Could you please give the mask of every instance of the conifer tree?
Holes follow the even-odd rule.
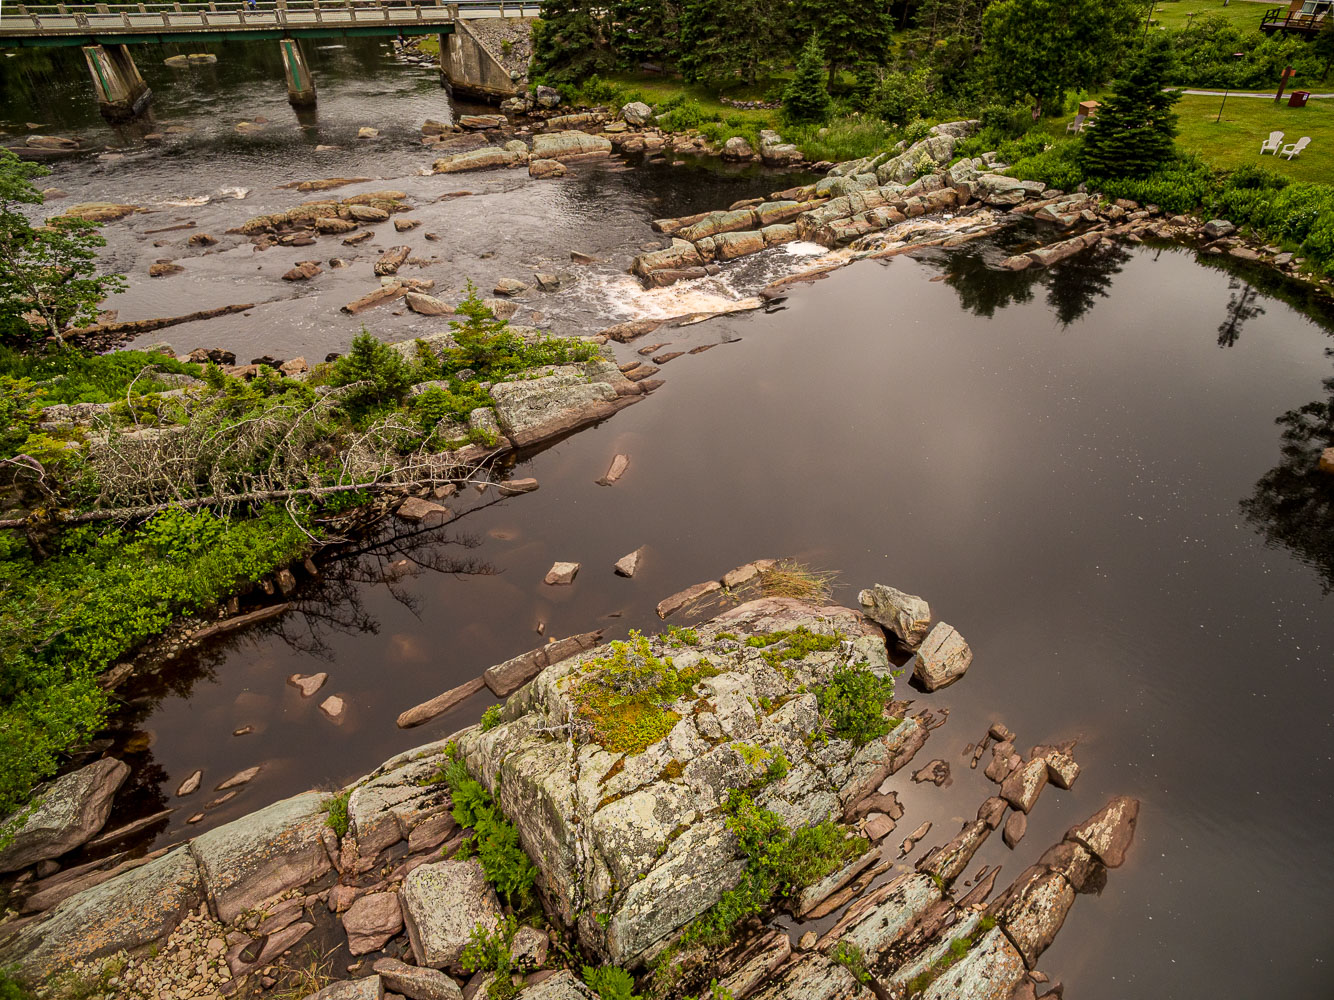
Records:
[[[803,34],[819,36],[829,68],[828,86],[833,86],[838,68],[855,66],[863,61],[883,66],[888,54],[893,26],[888,0],[797,0],[797,22]]]
[[[817,37],[812,35],[806,44],[797,63],[794,77],[784,92],[782,102],[783,116],[786,121],[796,124],[822,123],[829,118],[832,103],[826,84],[823,50]]]
[[[1171,70],[1172,56],[1169,40],[1161,35],[1149,39],[1133,60],[1124,79],[1115,85],[1113,94],[1100,105],[1095,116],[1085,127],[1079,161],[1087,173],[1095,177],[1144,177],[1173,158],[1177,116],[1172,109],[1181,92],[1163,89]]]
[[[534,79],[555,84],[576,84],[595,74],[612,69],[613,59],[605,43],[602,8],[589,0],[542,0],[539,19],[534,25],[532,33],[533,54],[531,75]]]
[[[618,64],[631,68],[637,68],[645,62],[674,65],[679,62],[681,51],[681,0],[611,0],[608,6],[610,11],[610,43]]]
[[[682,45],[681,70],[688,81],[754,83],[772,68],[775,60],[787,54],[785,7],[776,0],[684,0],[681,34]]]

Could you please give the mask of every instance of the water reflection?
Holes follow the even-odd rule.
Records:
[[[1235,345],[1246,322],[1265,313],[1264,308],[1258,304],[1259,290],[1252,285],[1232,276],[1228,281],[1229,293],[1229,301],[1225,321],[1218,326],[1218,344],[1220,348],[1227,348]]]
[[[1131,257],[1130,251],[1120,243],[1103,243],[1048,268],[1032,268],[1022,271],[1012,271],[999,266],[1005,257],[1031,247],[1035,233],[1031,226],[1020,224],[990,240],[971,244],[957,250],[921,252],[919,259],[935,264],[945,271],[944,280],[956,293],[963,308],[977,316],[993,318],[998,310],[1032,301],[1037,286],[1046,286],[1045,299],[1059,325],[1066,327],[1083,318],[1100,299],[1106,298],[1116,276]]]
[[[1046,301],[1062,326],[1066,327],[1081,319],[1091,310],[1098,300],[1107,298],[1114,278],[1131,258],[1131,252],[1122,243],[1104,242],[1053,266],[1041,277],[1047,288]]]
[[[1257,482],[1253,494],[1239,504],[1247,521],[1259,531],[1270,546],[1285,548],[1317,572],[1324,594],[1334,593],[1334,476],[1319,469],[1318,464],[1322,450],[1334,445],[1334,375],[1324,381],[1323,387],[1330,394],[1328,399],[1313,401],[1283,414],[1276,421],[1281,428],[1281,461]],[[1334,359],[1334,348],[1325,353]]]

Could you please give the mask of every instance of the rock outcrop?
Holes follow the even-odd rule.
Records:
[[[58,778],[34,792],[33,804],[8,817],[0,823],[8,842],[0,851],[0,872],[17,871],[44,860],[55,858],[85,843],[101,830],[110,813],[113,797],[130,772],[128,765],[111,758],[105,758]]]

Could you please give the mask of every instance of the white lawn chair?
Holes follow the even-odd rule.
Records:
[[[1081,132],[1087,120],[1088,116],[1082,113],[1077,115],[1071,122],[1067,124],[1067,132]]]
[[[1299,155],[1311,141],[1310,137],[1301,137],[1296,143],[1285,145],[1277,155],[1281,155],[1290,160]]]
[[[1268,139],[1263,141],[1260,150],[1260,154],[1271,153],[1278,154],[1285,134],[1281,131],[1272,131],[1269,135]]]

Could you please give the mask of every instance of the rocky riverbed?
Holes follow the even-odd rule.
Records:
[[[997,869],[968,870],[975,851],[999,827],[1014,850],[1046,784],[1068,789],[1081,773],[1068,744],[1016,752],[1016,735],[998,721],[969,748],[973,768],[991,750],[984,776],[972,770],[959,778],[979,785],[978,816],[910,864],[901,860],[932,833],[897,802],[906,782],[949,780],[945,760],[912,769],[949,710],[902,699],[872,713],[878,735],[844,733],[825,696],[855,673],[889,680],[904,657],[917,685],[927,690],[959,680],[974,653],[921,599],[878,585],[861,594],[861,610],[768,596],[746,601],[696,626],[605,645],[573,644],[573,655],[496,669],[519,686],[494,720],[396,756],[340,793],[306,792],[147,858],[36,879],[29,898],[59,899],[51,910],[13,922],[2,955],[35,980],[72,972],[121,997],[200,996],[238,994],[299,981],[299,944],[311,940],[345,942],[353,961],[313,994],[325,998],[402,996],[422,1000],[478,994],[497,973],[478,968],[468,980],[462,956],[476,929],[505,928],[493,873],[465,852],[455,767],[492,797],[535,865],[544,921],[504,932],[511,995],[530,998],[594,996],[577,975],[582,960],[636,969],[658,996],[691,996],[715,980],[733,997],[1033,997],[1048,986],[1037,966],[1079,892],[1100,892],[1108,869],[1120,866],[1133,837],[1139,804],[1118,798],[1071,830],[993,899]],[[815,879],[774,901],[799,921],[791,931],[749,919],[707,943],[691,932],[755,870],[733,831],[736,802],[752,803],[782,829],[836,828],[845,843]],[[43,809],[98,816],[124,772],[106,761],[54,790]],[[5,851],[10,868],[40,864],[64,846],[23,836]],[[739,601],[761,584],[763,571],[747,565],[730,574]],[[644,712],[634,724],[602,696],[633,700]],[[721,588],[703,588],[683,601],[715,599]],[[889,834],[916,827],[900,845]]]

